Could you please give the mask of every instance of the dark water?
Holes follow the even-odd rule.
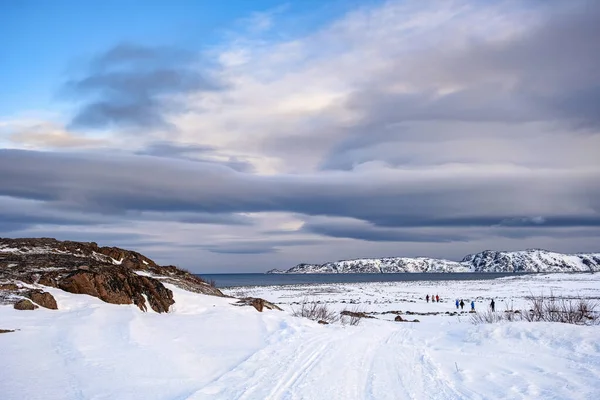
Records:
[[[465,280],[472,280],[493,279],[503,277],[518,275],[523,275],[523,273],[385,273],[387,274],[377,273],[331,274],[273,274],[251,273],[240,273],[238,274],[199,274],[204,280],[214,280],[217,287],[250,286],[288,285],[301,284],[340,283],[381,282],[422,281]]]

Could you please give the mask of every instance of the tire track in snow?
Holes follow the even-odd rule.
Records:
[[[246,400],[307,399],[427,399],[452,400],[470,398],[482,398],[474,393],[466,394],[456,389],[451,379],[444,374],[433,361],[426,346],[414,338],[407,326],[391,325],[352,327],[345,329],[317,329],[307,332],[300,332],[295,336],[267,346],[212,383],[202,388],[188,399],[192,400],[221,398]]]
[[[390,335],[386,341],[379,347],[371,365],[372,377],[368,384],[364,398],[379,399],[440,399],[438,400],[473,398],[458,391],[451,380],[446,377],[431,359],[426,346],[418,345],[412,337],[412,333],[409,329],[402,327]]]

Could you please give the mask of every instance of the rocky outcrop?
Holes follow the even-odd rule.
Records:
[[[75,294],[86,294],[97,297],[106,302],[116,304],[135,304],[143,311],[147,311],[149,307],[158,313],[167,312],[174,301],[172,292],[164,284],[169,283],[189,291],[216,296],[224,296],[221,291],[191,273],[173,266],[159,266],[155,262],[139,253],[114,247],[101,247],[94,243],[63,241],[48,238],[30,239],[0,239],[0,288],[6,287],[0,295],[0,300],[12,303],[23,297],[27,297],[43,307],[56,308],[56,302],[50,294],[41,291],[24,292],[25,288],[19,288],[15,283],[20,282],[31,285],[41,285],[58,288]]]
[[[40,307],[37,307],[39,306],[33,304],[30,300],[26,299],[21,299],[14,304],[14,309],[21,310],[34,310]]]
[[[168,312],[170,305],[174,304],[172,291],[168,289],[157,279],[145,276],[140,276],[125,267],[107,267],[97,271],[87,270],[78,270],[61,279],[58,284],[59,288],[68,292],[78,294],[86,294],[97,297],[106,302],[114,304],[134,304],[144,311],[147,311],[146,299],[153,310],[157,312]]]
[[[45,308],[54,310],[58,309],[57,303],[54,297],[49,293],[38,289],[28,290],[26,296],[38,305]]]

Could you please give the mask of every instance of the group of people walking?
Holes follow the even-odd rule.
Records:
[[[439,295],[435,295],[434,297],[432,294],[431,298],[431,302],[438,302],[439,304],[440,299]],[[429,302],[430,298],[430,297],[427,293],[426,297],[426,301]]]
[[[465,303],[463,299],[456,299],[455,302],[456,309],[460,309],[463,310],[465,305]],[[440,299],[439,295],[432,296],[430,297],[428,293],[425,298],[427,303],[429,303],[430,298],[432,302],[438,302],[439,304]],[[490,308],[493,313],[495,310],[495,302],[493,298],[490,303]],[[475,302],[473,299],[470,304],[471,307],[471,311],[475,311]]]

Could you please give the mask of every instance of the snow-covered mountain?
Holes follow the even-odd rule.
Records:
[[[440,259],[391,257],[374,259],[362,259],[346,260],[321,264],[299,264],[286,271],[272,270],[266,273],[372,273],[451,272],[593,272],[600,271],[600,253],[567,255],[538,249],[530,249],[522,251],[508,252],[487,250],[479,253],[468,255],[459,262]]]

